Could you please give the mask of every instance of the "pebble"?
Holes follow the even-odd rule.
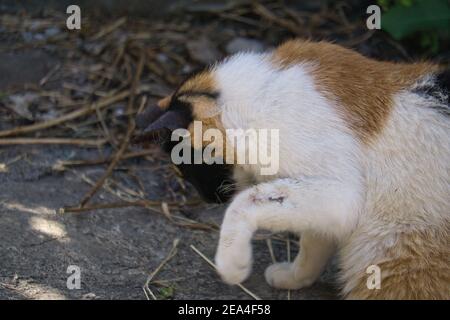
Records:
[[[260,41],[248,38],[238,37],[230,41],[226,46],[226,52],[229,54],[234,54],[240,52],[263,52],[265,48],[264,47],[264,46]]]

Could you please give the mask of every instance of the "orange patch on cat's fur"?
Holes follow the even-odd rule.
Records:
[[[157,105],[160,109],[165,110],[169,107],[171,101],[172,95],[170,95],[166,97],[159,100],[158,99]]]
[[[303,63],[310,68],[316,82],[317,89],[327,98],[335,102],[342,117],[361,140],[367,142],[381,130],[389,115],[394,94],[410,86],[421,77],[438,69],[436,65],[426,63],[404,64],[378,61],[367,58],[356,52],[337,45],[324,42],[317,43],[299,40],[292,40],[281,45],[274,52],[272,58],[274,64],[282,68],[287,68],[296,64]]]
[[[362,277],[357,284],[346,297],[348,299],[439,299],[446,300],[450,299],[450,221],[438,228],[432,228],[414,233],[400,234],[396,245],[386,251],[385,256],[381,262],[373,262],[381,269],[381,288],[371,290],[367,288],[367,277]]]
[[[204,71],[197,74],[192,77],[182,84],[178,91],[178,94],[181,94],[185,92],[208,92],[212,93],[216,91],[217,87],[213,77],[210,71]]]
[[[192,107],[192,113],[195,120],[202,122],[202,128],[203,132],[211,128],[217,129],[221,131],[224,138],[223,145],[225,147],[225,130],[220,118],[220,111],[215,101],[211,99],[200,96],[187,96],[186,98],[182,98],[182,100],[188,102]],[[179,97],[185,93],[200,92],[213,94],[218,91],[217,86],[210,71],[205,71],[198,74],[187,80],[180,88],[177,93]],[[193,122],[188,129],[190,133],[194,148],[198,148],[202,147],[195,142],[202,141],[202,146],[210,145],[211,141],[203,141],[203,139],[195,139]],[[222,156],[225,157],[225,148],[218,148],[217,151],[223,150]]]

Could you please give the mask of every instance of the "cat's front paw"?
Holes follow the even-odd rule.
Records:
[[[312,274],[302,274],[301,272],[296,274],[294,270],[295,266],[291,263],[285,262],[283,263],[276,263],[269,266],[265,271],[265,278],[267,283],[271,286],[275,288],[282,289],[289,289],[294,290],[299,289],[310,286],[314,283],[318,276],[316,273]]]
[[[229,284],[233,285],[238,284],[244,281],[249,275],[251,271],[252,264],[251,249],[250,245],[245,245],[241,247],[227,247],[221,244],[220,243],[215,259],[217,270],[223,281]]]

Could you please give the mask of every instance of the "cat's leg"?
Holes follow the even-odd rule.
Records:
[[[285,289],[298,289],[312,285],[321,274],[335,249],[335,244],[333,240],[315,233],[306,231],[302,233],[300,241],[300,252],[292,263],[286,262],[273,264],[266,269],[265,273],[265,277],[268,284],[276,288]]]
[[[341,179],[331,179],[320,177],[306,177],[302,179],[279,179],[252,187],[238,194],[227,209],[221,229],[219,243],[216,255],[216,262],[219,273],[225,282],[235,284],[242,282],[250,273],[252,260],[251,243],[252,234],[258,229],[265,229],[277,232],[282,231],[299,232],[309,230],[335,238],[345,235],[352,230],[356,223],[361,201],[361,191],[358,185],[351,184]]]

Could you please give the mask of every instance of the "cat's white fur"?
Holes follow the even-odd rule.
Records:
[[[275,176],[261,176],[259,165],[238,166],[235,171],[237,181],[250,177],[257,184],[238,193],[226,210],[215,260],[220,274],[227,283],[234,284],[242,282],[250,273],[252,262],[251,237],[258,228],[274,231],[290,231],[302,235],[300,254],[292,264],[276,264],[269,267],[265,275],[268,283],[277,287],[293,289],[311,285],[317,278],[335,249],[339,247],[344,293],[349,292],[364,275],[371,261],[383,254],[383,250],[396,242],[395,235],[398,231],[416,226],[439,225],[450,218],[450,122],[428,106],[429,101],[410,91],[398,92],[395,97],[393,110],[385,126],[371,144],[363,144],[348,127],[334,102],[327,100],[316,88],[312,69],[314,62],[299,64],[283,69],[275,67],[267,54],[244,53],[234,56],[215,66],[212,72],[220,92],[219,103],[222,113],[221,118],[224,128],[263,128],[280,130],[280,156],[279,173]]]

